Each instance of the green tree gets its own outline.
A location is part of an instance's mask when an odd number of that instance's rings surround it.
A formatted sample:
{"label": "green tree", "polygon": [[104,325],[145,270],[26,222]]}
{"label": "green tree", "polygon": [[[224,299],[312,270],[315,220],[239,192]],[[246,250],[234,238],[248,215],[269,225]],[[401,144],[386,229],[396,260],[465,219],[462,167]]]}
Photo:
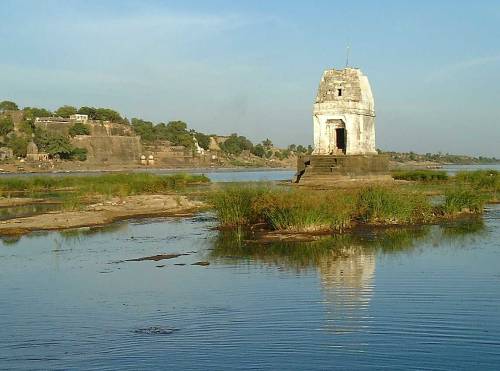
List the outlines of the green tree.
{"label": "green tree", "polygon": [[51,133],[44,129],[40,128],[35,128],[35,136],[34,140],[38,147],[41,152],[45,152],[52,156],[59,155],[61,158],[66,159],[70,158],[73,148],[70,143],[68,138],[66,136],[59,134]]}
{"label": "green tree", "polygon": [[14,129],[14,125],[13,121],[11,117],[6,115],[7,116],[4,116],[0,117],[0,135],[4,136],[5,135],[6,135]]}
{"label": "green tree", "polygon": [[14,155],[20,157],[25,157],[27,152],[27,147],[28,143],[27,139],[22,136],[18,136],[14,134],[8,140],[8,144],[7,142],[8,147],[12,149]]}
{"label": "green tree", "polygon": [[272,147],[273,145],[272,141],[268,138],[266,138],[262,143],[264,147],[268,149]]}
{"label": "green tree", "polygon": [[307,154],[310,154],[308,155],[312,154],[313,150],[313,149],[312,145],[308,145],[307,150]]}
{"label": "green tree", "polygon": [[84,124],[80,122],[76,122],[69,130],[69,135],[73,137],[77,135],[88,135],[90,134],[90,130],[89,126]]}
{"label": "green tree", "polygon": [[254,154],[254,155],[263,158],[265,154],[265,150],[262,144],[258,144],[254,146],[251,153]]}
{"label": "green tree", "polygon": [[298,145],[296,148],[297,153],[306,153],[307,151],[307,149],[302,145]]}
{"label": "green tree", "polygon": [[18,107],[16,103],[14,102],[5,100],[5,101],[0,102],[0,111],[13,110],[18,110]]}
{"label": "green tree", "polygon": [[108,108],[97,108],[96,111],[96,118],[97,120],[108,121],[118,123],[122,123],[123,119],[120,114],[116,111]]}
{"label": "green tree", "polygon": [[48,117],[52,116],[52,112],[48,110],[43,108],[31,107],[25,107],[24,109],[23,107],[24,117],[27,119],[33,119],[33,120],[38,117]]}
{"label": "green tree", "polygon": [[166,131],[167,139],[175,145],[181,145],[187,148],[194,148],[194,142],[192,138],[192,134],[187,130],[187,124],[182,121],[170,121],[166,126]]}
{"label": "green tree", "polygon": [[298,147],[294,144],[290,144],[288,147],[289,150],[293,152],[295,152],[297,148]]}
{"label": "green tree", "polygon": [[221,149],[225,152],[230,154],[237,155],[241,154],[245,150],[252,150],[253,146],[252,142],[243,136],[239,136],[235,133],[234,133],[220,145]]}
{"label": "green tree", "polygon": [[77,148],[73,148],[70,154],[70,157],[71,159],[75,159],[79,161],[85,161],[87,158],[87,149],[85,148],[81,148],[75,147]]}
{"label": "green tree", "polygon": [[63,105],[65,106],[59,107],[55,112],[54,111],[55,115],[65,118],[69,118],[69,116],[70,116],[77,113],[77,109],[75,107],[67,105]]}
{"label": "green tree", "polygon": [[[135,132],[140,136],[142,141],[149,142],[153,141],[156,139],[155,130],[152,122],[146,121],[136,118],[132,118],[131,123],[132,126]],[[164,123],[163,126],[165,126]]]}
{"label": "green tree", "polygon": [[27,136],[29,137],[33,134],[34,130],[34,121],[33,119],[25,118],[21,121],[19,128],[19,130]]}
{"label": "green tree", "polygon": [[94,120],[97,118],[97,109],[93,107],[83,106],[84,107],[80,107],[77,113],[87,115],[89,119]]}

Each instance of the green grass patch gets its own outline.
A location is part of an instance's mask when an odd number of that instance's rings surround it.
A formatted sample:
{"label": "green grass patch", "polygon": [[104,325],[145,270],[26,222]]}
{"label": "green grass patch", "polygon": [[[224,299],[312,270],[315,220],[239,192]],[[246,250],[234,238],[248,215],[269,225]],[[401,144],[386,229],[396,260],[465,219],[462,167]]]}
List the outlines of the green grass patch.
{"label": "green grass patch", "polygon": [[397,171],[392,174],[393,178],[398,180],[417,181],[422,181],[426,182],[435,181],[444,181],[448,180],[448,176],[445,171],[425,170],[411,170],[407,171]]}
{"label": "green grass patch", "polygon": [[308,192],[301,190],[278,189],[272,192],[268,192],[254,201],[253,208],[254,215],[271,227],[271,229],[284,231],[297,232],[307,232],[331,230],[340,231],[350,227],[355,209],[355,196],[347,193],[340,194],[335,192],[314,192],[314,196]]}
{"label": "green grass patch", "polygon": [[436,219],[436,210],[424,194],[412,192],[404,192],[399,188],[371,187],[363,189],[322,191],[306,189],[294,189],[256,185],[250,186],[237,186],[223,187],[210,194],[209,199],[222,227],[248,226],[259,223],[264,223],[270,230],[293,232],[343,231],[358,222],[370,224],[399,224],[426,223]]}
{"label": "green grass patch", "polygon": [[427,222],[433,219],[434,215],[433,209],[427,197],[420,193],[406,193],[394,188],[376,187],[369,187],[358,192],[358,198],[357,213],[362,221],[373,224],[406,224],[418,222]]}
{"label": "green grass patch", "polygon": [[0,193],[4,196],[10,196],[17,193],[32,194],[46,192],[65,191],[70,191],[78,195],[87,197],[92,195],[117,196],[125,196],[139,194],[146,194],[163,193],[169,191],[180,189],[192,184],[205,183],[209,182],[209,179],[203,175],[178,174],[170,175],[160,175],[144,173],[122,173],[118,174],[108,174],[92,176],[45,176],[23,177],[4,178],[0,179]]}
{"label": "green grass patch", "polygon": [[466,212],[471,213],[482,213],[486,202],[488,197],[485,195],[473,190],[461,188],[446,192],[445,196],[445,200],[443,206],[443,210],[445,214],[452,215]]}
{"label": "green grass patch", "polygon": [[498,201],[498,194],[500,191],[500,172],[495,170],[476,170],[478,171],[458,172],[455,176],[455,183],[459,186],[467,186],[476,191],[488,196],[489,200],[494,202]]}
{"label": "green grass patch", "polygon": [[227,227],[231,227],[251,224],[259,222],[258,215],[253,212],[253,206],[257,199],[265,194],[270,192],[270,187],[263,185],[232,185],[216,190],[209,195],[209,201],[213,207],[222,226]]}

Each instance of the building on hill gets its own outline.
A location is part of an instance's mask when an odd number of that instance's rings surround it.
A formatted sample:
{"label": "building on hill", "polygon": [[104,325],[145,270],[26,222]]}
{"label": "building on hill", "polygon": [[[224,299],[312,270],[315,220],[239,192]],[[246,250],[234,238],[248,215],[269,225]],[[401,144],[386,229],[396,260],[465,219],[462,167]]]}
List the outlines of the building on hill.
{"label": "building on hill", "polygon": [[88,121],[88,115],[82,114],[74,114],[69,116],[70,120],[70,121],[79,122],[86,124]]}

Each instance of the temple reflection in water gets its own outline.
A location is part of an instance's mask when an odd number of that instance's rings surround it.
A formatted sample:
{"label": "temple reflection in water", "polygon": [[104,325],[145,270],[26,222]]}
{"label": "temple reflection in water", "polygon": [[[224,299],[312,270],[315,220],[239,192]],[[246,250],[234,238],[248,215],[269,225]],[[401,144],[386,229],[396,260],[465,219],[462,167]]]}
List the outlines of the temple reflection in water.
{"label": "temple reflection in water", "polygon": [[366,311],[372,298],[376,262],[374,250],[353,245],[348,247],[342,247],[333,254],[325,254],[318,267],[324,299],[326,314],[326,324],[328,328],[334,331],[344,332],[362,325],[363,319],[367,317]]}
{"label": "temple reflection in water", "polygon": [[467,240],[484,229],[482,222],[471,221],[454,225],[429,227],[397,228],[359,230],[353,233],[328,237],[312,242],[278,242],[268,243],[248,242],[249,235],[244,231],[226,231],[218,233],[210,257],[214,261],[222,260],[236,262],[253,261],[303,273],[316,271],[319,277],[325,310],[325,329],[337,333],[348,333],[367,326],[370,319],[369,309],[374,290],[377,255],[386,254],[394,254],[431,245],[437,238],[442,242],[448,242],[456,246],[467,244]]}

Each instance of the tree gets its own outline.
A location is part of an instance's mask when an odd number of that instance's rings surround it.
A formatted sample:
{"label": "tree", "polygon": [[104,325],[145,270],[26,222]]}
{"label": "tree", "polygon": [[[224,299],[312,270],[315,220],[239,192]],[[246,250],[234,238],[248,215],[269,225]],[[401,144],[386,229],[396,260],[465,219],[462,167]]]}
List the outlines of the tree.
{"label": "tree", "polygon": [[34,128],[34,120],[30,118],[24,118],[21,122],[19,126],[19,131],[23,133],[27,136],[29,137],[33,134]]}
{"label": "tree", "polygon": [[64,135],[51,133],[44,129],[40,128],[35,128],[35,136],[34,140],[38,147],[40,151],[45,152],[52,156],[58,155],[62,158],[70,159],[73,148],[70,143],[68,138]]}
{"label": "tree", "polygon": [[227,153],[237,155],[241,154],[243,150],[252,150],[253,146],[252,142],[243,136],[238,136],[235,132],[220,145],[220,146],[223,151]]}
{"label": "tree", "polygon": [[140,136],[142,141],[149,142],[154,141],[156,138],[155,134],[155,130],[152,122],[146,121],[136,118],[132,118],[131,123],[132,126],[135,132]]}
{"label": "tree", "polygon": [[265,150],[262,144],[258,144],[254,146],[251,153],[254,154],[254,155],[263,158],[265,154]]}
{"label": "tree", "polygon": [[296,148],[297,153],[306,153],[307,151],[307,149],[302,145],[298,145]]}
{"label": "tree", "polygon": [[208,150],[210,145],[210,137],[207,135],[199,132],[195,132],[195,137],[197,141],[199,146],[205,150]]}
{"label": "tree", "polygon": [[170,141],[175,145],[181,145],[187,148],[194,148],[194,142],[192,138],[192,134],[187,130],[187,124],[182,121],[170,121],[165,128],[165,132],[166,138]]}
{"label": "tree", "polygon": [[25,157],[27,152],[27,148],[28,142],[24,137],[20,136],[18,136],[14,134],[8,140],[8,144],[7,142],[8,147],[12,149],[14,155],[20,157]]}
{"label": "tree", "polygon": [[96,111],[96,118],[97,120],[108,121],[117,123],[121,123],[123,120],[121,116],[117,111],[107,108],[97,108]]}
{"label": "tree", "polygon": [[295,144],[290,144],[288,147],[289,150],[293,152],[295,152],[297,147]]}
{"label": "tree", "polygon": [[5,100],[5,101],[0,102],[0,111],[13,110],[18,110],[18,107],[16,103],[14,102]]}
{"label": "tree", "polygon": [[272,141],[268,138],[266,138],[262,143],[264,147],[268,149],[272,147],[273,145]]}
{"label": "tree", "polygon": [[48,117],[52,116],[52,113],[48,110],[43,108],[29,107],[25,107],[24,109],[23,107],[24,117],[27,119],[34,119],[38,117]]}
{"label": "tree", "polygon": [[77,113],[87,115],[89,119],[94,120],[97,118],[97,109],[93,107],[83,106],[82,108],[81,106]]}
{"label": "tree", "polygon": [[77,113],[77,109],[75,107],[67,105],[64,105],[56,110],[54,113],[58,116],[66,118],[68,118],[72,115]]}
{"label": "tree", "polygon": [[90,134],[90,130],[89,126],[84,124],[80,122],[76,122],[69,130],[69,135],[73,137],[77,135],[88,135]]}
{"label": "tree", "polygon": [[312,145],[308,145],[307,149],[307,153],[308,155],[312,154],[313,150],[313,149]]}
{"label": "tree", "polygon": [[12,118],[9,116],[3,116],[1,117],[0,118],[0,135],[2,135],[2,136],[6,135],[13,130],[14,126],[14,124]]}

